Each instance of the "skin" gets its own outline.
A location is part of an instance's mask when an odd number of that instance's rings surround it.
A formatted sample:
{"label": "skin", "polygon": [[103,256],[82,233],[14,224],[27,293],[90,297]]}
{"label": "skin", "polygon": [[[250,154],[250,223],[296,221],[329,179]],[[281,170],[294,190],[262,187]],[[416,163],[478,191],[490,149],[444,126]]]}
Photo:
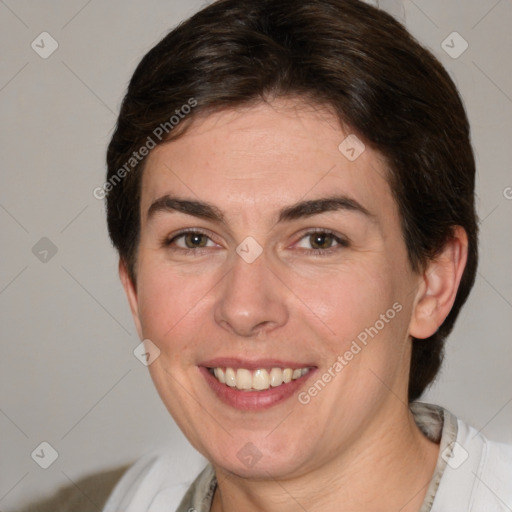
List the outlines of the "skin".
{"label": "skin", "polygon": [[[411,337],[425,338],[434,333],[451,309],[466,260],[467,242],[464,231],[458,227],[442,253],[419,273],[412,272],[401,232],[399,213],[386,180],[387,172],[383,158],[368,146],[353,163],[337,149],[348,134],[328,110],[289,97],[234,111],[228,110],[195,120],[183,136],[150,152],[144,171],[141,202],[141,234],[136,268],[137,284],[132,283],[121,260],[120,272],[140,338],[151,340],[162,352],[149,368],[160,397],[189,440],[214,465],[218,480],[212,511],[295,511],[302,508],[309,511],[419,511],[436,463],[439,447],[420,434],[406,405]],[[347,349],[360,332],[373,325],[396,302],[403,308],[306,406],[294,396],[266,410],[241,411],[222,402],[207,384],[197,365],[213,357],[268,358],[314,363],[316,370],[298,391],[306,391]],[[277,223],[279,209],[300,201],[316,199],[334,194],[349,196],[367,209],[370,215],[343,209]],[[222,211],[225,220],[218,222],[178,212],[147,213],[151,204],[165,194],[208,202]],[[204,230],[210,238],[202,239],[206,246],[185,251],[184,238],[167,247],[161,242],[185,228]],[[349,242],[343,247],[327,236],[332,251],[320,256],[307,233],[311,229],[330,230]],[[255,261],[247,264],[234,249],[249,235],[264,249]],[[251,442],[262,456],[252,467],[245,466],[236,453]]]}

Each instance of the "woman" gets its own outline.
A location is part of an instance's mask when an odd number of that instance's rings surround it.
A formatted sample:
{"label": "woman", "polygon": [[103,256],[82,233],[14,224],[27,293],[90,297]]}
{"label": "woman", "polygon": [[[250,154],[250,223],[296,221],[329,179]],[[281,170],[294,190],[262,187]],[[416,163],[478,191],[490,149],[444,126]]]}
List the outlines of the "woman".
{"label": "woman", "polygon": [[140,460],[118,485],[104,510],[252,511],[325,510],[374,511],[506,510],[512,506],[512,448],[493,443],[440,407],[415,402],[434,379],[441,365],[443,345],[473,285],[477,262],[477,227],[474,204],[474,161],[466,115],[455,86],[442,66],[392,17],[357,0],[219,0],[173,30],[143,58],[131,80],[108,151],[108,174],[105,186],[109,232],[120,257],[119,270],[153,381],[164,403],[193,446],[210,462],[197,478],[184,486],[169,453]]}

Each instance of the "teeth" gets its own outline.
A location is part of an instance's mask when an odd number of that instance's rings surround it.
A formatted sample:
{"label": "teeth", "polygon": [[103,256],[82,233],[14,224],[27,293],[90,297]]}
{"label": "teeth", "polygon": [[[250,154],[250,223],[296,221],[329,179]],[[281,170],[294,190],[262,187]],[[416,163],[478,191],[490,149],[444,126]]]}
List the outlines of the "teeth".
{"label": "teeth", "polygon": [[301,369],[295,369],[292,374],[292,380],[294,380],[301,376]]}
{"label": "teeth", "polygon": [[272,368],[270,372],[270,386],[275,387],[280,386],[283,382],[283,371],[279,368]]}
{"label": "teeth", "polygon": [[260,369],[252,371],[242,368],[235,370],[231,368],[214,368],[211,372],[217,379],[221,383],[240,390],[255,390],[259,391],[282,385],[284,383],[288,383],[305,375],[310,371],[310,368],[293,369],[289,368],[281,369],[282,368]]}
{"label": "teeth", "polygon": [[257,390],[264,390],[270,388],[270,379],[268,371],[265,369],[257,369],[252,376],[252,387]]}
{"label": "teeth", "polygon": [[227,385],[231,387],[235,387],[236,385],[236,375],[233,369],[231,368],[226,368],[225,375],[225,380]]}
{"label": "teeth", "polygon": [[246,390],[251,389],[252,385],[252,376],[250,370],[239,368],[236,373],[236,385],[237,389]]}
{"label": "teeth", "polygon": [[214,373],[215,377],[222,383],[226,383],[225,376],[225,374],[222,368],[215,368]]}

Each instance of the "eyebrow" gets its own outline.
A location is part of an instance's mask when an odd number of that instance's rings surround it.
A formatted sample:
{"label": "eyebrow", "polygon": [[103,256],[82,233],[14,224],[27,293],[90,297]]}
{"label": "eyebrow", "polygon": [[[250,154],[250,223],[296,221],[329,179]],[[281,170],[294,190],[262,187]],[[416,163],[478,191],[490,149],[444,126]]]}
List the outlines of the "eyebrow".
{"label": "eyebrow", "polygon": [[324,213],[326,212],[342,210],[359,213],[370,218],[375,216],[356,200],[344,195],[332,196],[299,202],[281,210],[279,215],[278,222],[289,221]]}
{"label": "eyebrow", "polygon": [[[297,202],[280,210],[277,223],[285,222],[309,217],[327,212],[341,210],[353,212],[361,214],[370,218],[374,218],[376,216],[354,199],[345,195],[335,195],[332,196]],[[164,195],[153,202],[150,206],[147,215],[149,221],[157,212],[168,212],[166,213],[178,212],[197,217],[221,223],[225,220],[223,212],[215,206],[206,202],[179,198],[168,195]]]}

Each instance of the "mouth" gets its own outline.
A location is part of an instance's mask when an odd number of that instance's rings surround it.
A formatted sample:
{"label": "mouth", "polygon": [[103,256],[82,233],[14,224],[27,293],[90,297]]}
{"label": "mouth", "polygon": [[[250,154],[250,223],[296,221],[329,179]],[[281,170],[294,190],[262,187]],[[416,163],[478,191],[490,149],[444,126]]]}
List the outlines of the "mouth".
{"label": "mouth", "polygon": [[216,358],[216,359],[203,362],[197,366],[210,388],[221,401],[233,408],[248,411],[264,410],[284,402],[294,396],[317,369],[315,365],[307,363],[301,363],[271,359],[249,360],[243,360],[236,358]]}
{"label": "mouth", "polygon": [[306,367],[293,369],[288,367],[284,368],[278,367],[250,369],[246,368],[218,367],[211,367],[206,369],[220,383],[240,391],[265,391],[271,388],[276,388],[296,380],[310,372],[312,368]]}

